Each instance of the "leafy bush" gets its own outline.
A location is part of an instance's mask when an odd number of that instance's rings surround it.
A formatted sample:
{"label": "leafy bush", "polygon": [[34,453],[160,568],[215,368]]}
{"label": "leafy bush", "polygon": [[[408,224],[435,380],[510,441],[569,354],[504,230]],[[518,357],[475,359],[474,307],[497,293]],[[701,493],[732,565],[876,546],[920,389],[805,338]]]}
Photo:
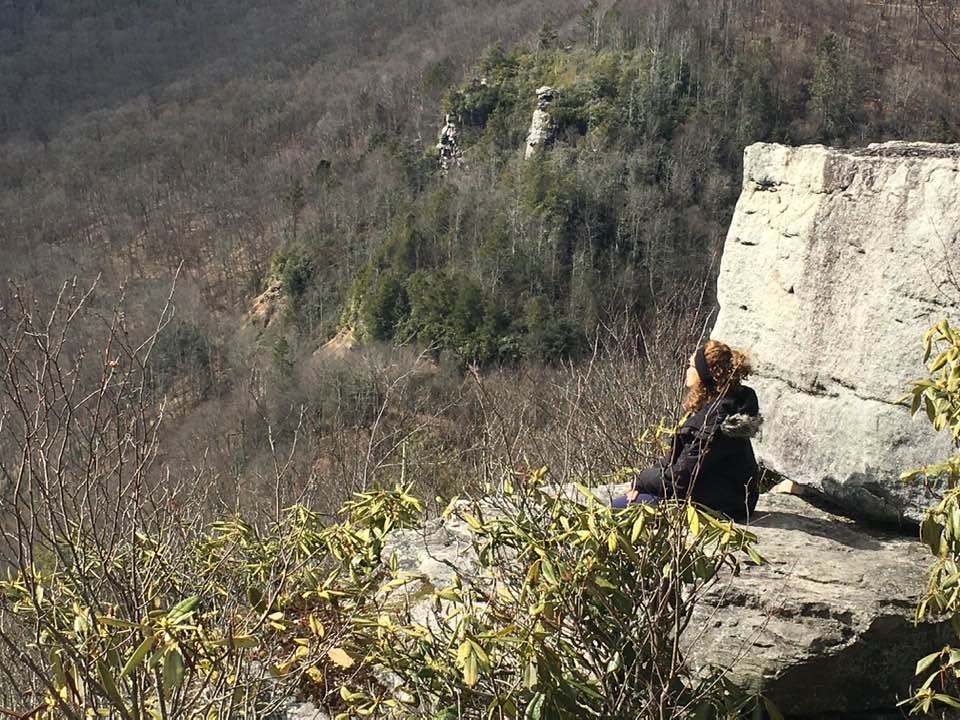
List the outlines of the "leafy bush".
{"label": "leafy bush", "polygon": [[[342,694],[357,715],[388,707],[399,717],[468,718],[600,718],[735,717],[753,702],[716,678],[699,683],[685,663],[679,639],[704,588],[717,581],[721,568],[736,569],[738,552],[745,551],[759,563],[751,534],[687,504],[639,505],[621,513],[595,501],[587,488],[579,488],[585,502],[554,495],[545,484],[546,467],[505,480],[499,497],[477,504],[452,503],[445,513],[458,515],[470,526],[478,565],[475,573],[461,568],[449,586],[409,588],[418,578],[395,570],[381,589],[386,605],[364,630],[374,677],[386,673],[397,686],[386,692],[369,685],[349,685]],[[409,614],[410,602],[437,608],[427,619]]]}
{"label": "leafy bush", "polygon": [[[284,511],[279,521],[261,530],[238,516],[215,522],[199,530],[173,522],[160,532],[137,531],[131,540],[114,537],[109,547],[95,537],[81,534],[50,551],[50,560],[28,563],[0,586],[5,599],[3,641],[19,637],[25,644],[24,670],[45,688],[39,710],[42,717],[80,717],[86,712],[128,718],[145,711],[149,717],[208,717],[212,713],[266,713],[299,691],[320,697],[353,663],[341,645],[349,642],[349,618],[368,601],[384,537],[394,527],[406,527],[419,519],[420,503],[399,489],[362,495],[345,506],[346,521],[325,526],[319,517],[300,505]],[[72,559],[73,567],[58,561],[57,554]],[[36,557],[45,549],[37,543],[31,551]]]}
{"label": "leafy bush", "polygon": [[[920,528],[921,539],[930,549],[935,559],[929,570],[928,587],[917,608],[917,621],[949,617],[957,629],[960,622],[960,328],[952,327],[945,318],[926,332],[923,339],[924,362],[928,363],[929,377],[913,381],[911,395],[911,411],[914,415],[922,410],[936,431],[948,431],[957,450],[952,456],[937,462],[905,472],[902,477],[907,480],[921,480],[943,491],[942,499],[927,511]],[[960,654],[949,646],[918,661],[917,675],[927,674],[918,691],[907,702],[916,711],[929,712],[937,703],[960,708]]]}

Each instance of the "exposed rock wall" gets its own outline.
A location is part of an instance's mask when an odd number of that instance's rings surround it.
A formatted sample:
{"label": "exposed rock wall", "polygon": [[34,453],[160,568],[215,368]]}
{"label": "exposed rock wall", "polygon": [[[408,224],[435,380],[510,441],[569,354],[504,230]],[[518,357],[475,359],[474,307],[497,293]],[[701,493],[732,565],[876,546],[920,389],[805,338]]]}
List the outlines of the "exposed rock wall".
{"label": "exposed rock wall", "polygon": [[255,298],[251,309],[244,322],[244,328],[252,331],[255,337],[259,339],[266,331],[270,330],[283,315],[287,304],[280,281],[274,280],[265,291]]}
{"label": "exposed rock wall", "polygon": [[875,518],[919,517],[928,499],[918,487],[904,485],[897,476],[904,469],[947,456],[948,438],[934,436],[925,419],[911,419],[906,409],[896,404],[911,379],[923,376],[920,337],[931,321],[958,315],[960,265],[960,147],[919,143],[885,143],[852,152],[813,146],[794,148],[771,144],[754,144],[745,150],[743,190],[726,240],[718,283],[719,314],[712,336],[751,351],[757,372],[753,380],[765,419],[763,438],[755,444],[762,462],[792,479],[818,487],[854,514]]}
{"label": "exposed rock wall", "polygon": [[436,148],[438,155],[438,162],[442,172],[446,173],[453,167],[463,165],[463,153],[458,143],[458,129],[451,116],[448,113],[445,117],[445,122],[439,133]]}
{"label": "exposed rock wall", "polygon": [[546,85],[537,89],[537,106],[533,114],[526,141],[525,152],[525,158],[529,159],[536,151],[553,141],[556,130],[554,122],[549,113],[549,107],[558,92],[553,88]]}

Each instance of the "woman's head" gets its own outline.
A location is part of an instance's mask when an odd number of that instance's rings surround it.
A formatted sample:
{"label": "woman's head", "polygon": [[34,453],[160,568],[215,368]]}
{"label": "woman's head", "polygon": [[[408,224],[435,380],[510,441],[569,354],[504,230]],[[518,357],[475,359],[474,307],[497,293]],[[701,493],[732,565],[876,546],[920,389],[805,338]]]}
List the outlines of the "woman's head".
{"label": "woman's head", "polygon": [[711,401],[739,385],[751,372],[750,362],[746,355],[717,340],[709,340],[690,357],[685,377],[685,386],[688,390],[684,405],[686,409],[693,411],[698,410]]}

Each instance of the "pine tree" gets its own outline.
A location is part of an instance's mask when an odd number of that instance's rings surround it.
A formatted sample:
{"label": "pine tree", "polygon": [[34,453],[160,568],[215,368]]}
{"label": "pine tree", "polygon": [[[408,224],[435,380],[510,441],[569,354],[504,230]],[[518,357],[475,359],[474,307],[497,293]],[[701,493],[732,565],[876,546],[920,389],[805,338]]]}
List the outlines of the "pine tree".
{"label": "pine tree", "polygon": [[815,62],[814,75],[810,87],[810,99],[807,107],[808,113],[816,123],[823,140],[833,141],[842,138],[854,129],[861,114],[861,97],[859,70],[848,55],[841,50],[836,36],[831,33],[826,35],[818,45]]}

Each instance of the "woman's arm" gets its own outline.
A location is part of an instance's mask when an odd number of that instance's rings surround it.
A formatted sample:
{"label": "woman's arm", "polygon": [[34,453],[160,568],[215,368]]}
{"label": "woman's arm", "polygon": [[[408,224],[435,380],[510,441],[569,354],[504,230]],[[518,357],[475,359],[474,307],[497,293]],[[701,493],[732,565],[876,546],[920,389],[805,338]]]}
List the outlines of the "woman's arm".
{"label": "woman's arm", "polygon": [[659,464],[645,469],[636,474],[632,483],[631,488],[634,492],[652,495],[659,497],[666,497],[665,492],[666,491],[664,473],[664,467]]}
{"label": "woman's arm", "polygon": [[712,413],[703,419],[702,427],[688,429],[688,437],[683,438],[682,445],[678,448],[673,461],[661,467],[648,468],[637,475],[634,487],[641,492],[651,492],[663,497],[677,497],[682,498],[688,496],[703,467],[704,461],[718,431],[722,418],[720,413]]}

